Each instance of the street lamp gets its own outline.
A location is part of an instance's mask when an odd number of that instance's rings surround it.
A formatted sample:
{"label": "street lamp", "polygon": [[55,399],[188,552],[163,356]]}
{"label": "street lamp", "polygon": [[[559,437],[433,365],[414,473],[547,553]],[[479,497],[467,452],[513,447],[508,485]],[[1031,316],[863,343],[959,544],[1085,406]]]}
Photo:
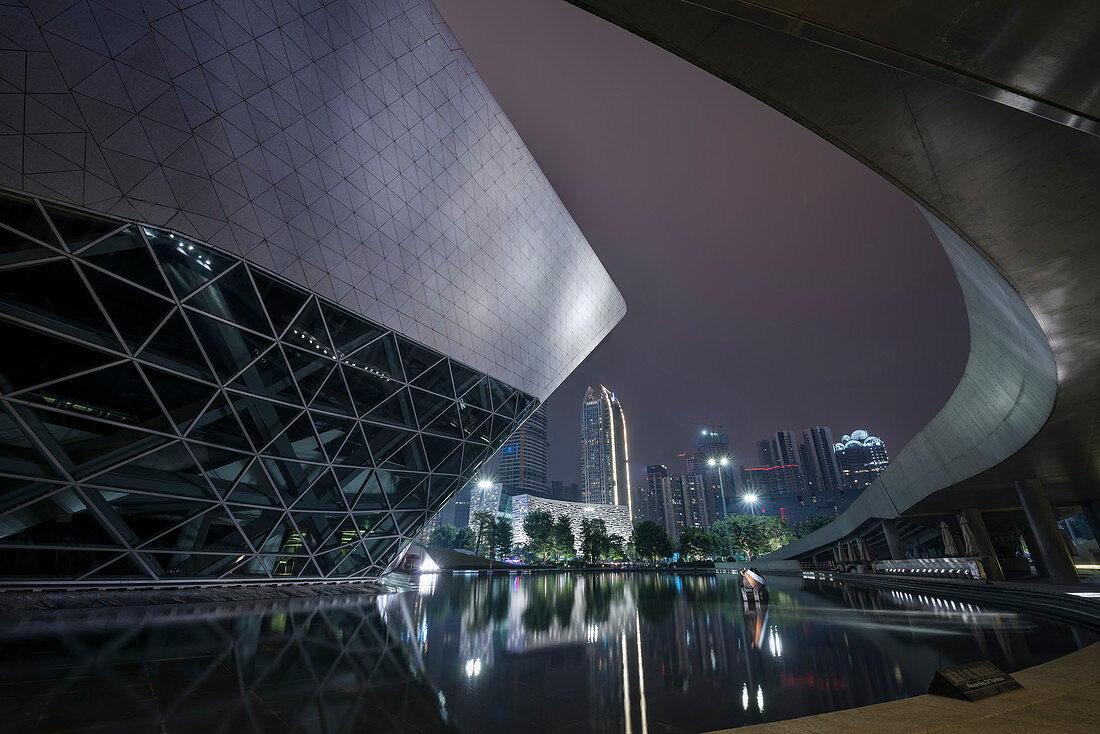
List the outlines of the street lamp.
{"label": "street lamp", "polygon": [[723,520],[727,515],[728,511],[724,489],[724,473],[723,468],[729,464],[729,457],[716,458],[712,457],[707,460],[708,467],[719,467],[718,471],[720,486],[720,494],[722,502],[722,512]]}
{"label": "street lamp", "polygon": [[749,492],[742,495],[741,498],[742,502],[748,504],[750,508],[750,515],[754,515],[754,506],[758,501],[758,497],[755,493]]}

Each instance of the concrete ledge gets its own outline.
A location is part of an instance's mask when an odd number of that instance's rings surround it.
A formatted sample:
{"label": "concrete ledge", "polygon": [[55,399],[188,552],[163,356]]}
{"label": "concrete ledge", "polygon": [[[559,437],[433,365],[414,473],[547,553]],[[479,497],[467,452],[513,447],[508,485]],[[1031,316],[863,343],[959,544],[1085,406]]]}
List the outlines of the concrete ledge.
{"label": "concrete ledge", "polygon": [[1023,689],[975,702],[928,695],[795,719],[721,731],[742,734],[802,734],[849,733],[859,731],[874,731],[878,733],[971,732],[996,732],[1000,734],[1052,732],[1095,732],[1100,715],[1100,642],[1061,658],[1014,673],[1014,677],[1023,685]]}

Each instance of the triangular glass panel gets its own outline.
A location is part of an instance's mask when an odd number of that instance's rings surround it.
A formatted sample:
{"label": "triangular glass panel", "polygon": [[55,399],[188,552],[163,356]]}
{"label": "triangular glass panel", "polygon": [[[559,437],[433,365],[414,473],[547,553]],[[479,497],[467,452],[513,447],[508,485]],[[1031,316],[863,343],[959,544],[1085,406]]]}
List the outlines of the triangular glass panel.
{"label": "triangular glass panel", "polygon": [[340,465],[371,467],[375,465],[360,427],[357,423],[350,431],[345,441],[333,459],[333,463]]}
{"label": "triangular glass panel", "polygon": [[492,404],[488,381],[488,377],[475,383],[472,387],[462,394],[461,401],[486,411],[492,411]]}
{"label": "triangular glass panel", "polygon": [[[241,475],[234,488],[228,494],[226,502],[280,508],[283,504],[271,481],[268,477],[259,459],[249,465]],[[243,512],[239,510],[234,510],[235,515],[240,518]]]}
{"label": "triangular glass panel", "polygon": [[425,511],[414,511],[396,512],[395,510],[394,515],[400,531],[406,537],[413,537],[418,534],[426,523],[427,519],[427,515]]}
{"label": "triangular glass panel", "polygon": [[402,336],[397,336],[401,359],[405,374],[406,381],[413,382],[424,372],[444,358],[442,354],[414,342]]}
{"label": "triangular glass panel", "polygon": [[209,381],[214,381],[214,376],[203,357],[203,353],[181,314],[177,311],[170,316],[139,353],[139,357],[167,368]]}
{"label": "triangular glass panel", "polygon": [[30,262],[62,256],[61,253],[36,242],[24,235],[0,226],[0,267],[4,266]]}
{"label": "triangular glass panel", "polygon": [[[69,546],[79,546],[122,547],[118,540],[101,525],[80,496],[71,488],[64,488],[37,501],[27,504],[0,516],[0,536],[5,544],[33,544],[37,545],[58,544]],[[17,552],[7,549],[6,553],[6,565],[16,563]]]}
{"label": "triangular glass panel", "polygon": [[32,324],[119,350],[119,345],[108,323],[78,273],[74,264],[69,261],[51,261],[40,264],[0,271],[0,311]]}
{"label": "triangular glass panel", "polygon": [[264,311],[256,294],[246,268],[243,264],[239,264],[187,299],[187,305],[197,308],[207,313],[231,322],[239,326],[267,335],[274,336]]}
{"label": "triangular glass panel", "polygon": [[385,421],[406,426],[412,429],[416,429],[416,424],[410,398],[408,394],[408,388],[402,388],[388,399],[367,413],[364,417],[368,417],[372,420]]}
{"label": "triangular glass panel", "polygon": [[401,387],[401,383],[379,375],[364,369],[341,364],[341,370],[346,380],[347,388],[354,403],[354,407],[359,415],[366,414]]}
{"label": "triangular glass panel", "polygon": [[238,390],[255,394],[266,398],[299,404],[303,402],[296,388],[294,379],[285,361],[280,347],[276,345],[272,347],[228,385]]}
{"label": "triangular glass panel", "polygon": [[396,511],[400,509],[407,510],[411,509],[420,510],[426,510],[428,501],[428,490],[429,484],[426,478],[410,492],[403,497],[395,501],[391,497],[391,508]]}
{"label": "triangular glass panel", "polygon": [[448,401],[446,409],[425,428],[425,430],[443,434],[457,438],[462,438],[462,432],[457,404],[452,401]]}
{"label": "triangular glass panel", "polygon": [[185,433],[191,424],[204,409],[217,392],[217,388],[194,381],[175,374],[167,373],[152,367],[144,367],[144,373],[170,417],[181,433]]}
{"label": "triangular glass panel", "polygon": [[[40,451],[10,414],[0,408],[0,465],[5,473],[9,473],[34,477],[59,477],[60,475],[56,468]],[[4,506],[0,499],[0,509]]]}
{"label": "triangular glass panel", "polygon": [[171,552],[145,551],[143,556],[152,559],[163,567],[165,577],[170,577],[218,579],[232,573],[234,569],[247,566],[251,557],[248,552],[233,552],[225,554]]}
{"label": "triangular glass panel", "polygon": [[494,415],[492,421],[492,428],[490,445],[495,449],[501,443],[508,438],[517,426],[515,421],[498,415]]}
{"label": "triangular glass panel", "polygon": [[361,537],[364,537],[382,521],[390,516],[388,510],[383,511],[373,512],[366,513],[362,512],[354,512],[351,517],[351,525]]}
{"label": "triangular glass panel", "polygon": [[263,462],[278,491],[288,506],[292,505],[297,499],[318,477],[325,468],[321,465],[279,460],[264,458]]}
{"label": "triangular glass panel", "polygon": [[498,409],[498,413],[501,413],[507,417],[511,417],[518,426],[519,422],[518,417],[520,413],[520,395],[518,389],[509,399],[504,409],[502,410]]}
{"label": "triangular glass panel", "polygon": [[235,261],[209,248],[170,233],[146,228],[144,231],[155,255],[161,266],[175,295],[181,300],[232,266]]}
{"label": "triangular glass panel", "polygon": [[462,467],[463,450],[457,450],[447,456],[434,467],[433,471],[442,474],[460,474]]}
{"label": "triangular glass panel", "polygon": [[460,441],[434,436],[427,434],[421,435],[430,468],[434,471],[446,458],[457,451],[460,455],[462,445]]}
{"label": "triangular glass panel", "polygon": [[181,442],[176,441],[158,450],[141,456],[125,464],[86,480],[86,484],[110,489],[133,490],[166,494],[194,499],[215,501],[219,499],[203,476],[193,458]]}
{"label": "triangular glass panel", "polygon": [[276,334],[282,335],[306,302],[309,296],[306,292],[271,277],[254,268],[250,268],[253,277],[261,299],[265,307]]}
{"label": "triangular glass panel", "polygon": [[413,435],[410,431],[364,422],[361,425],[374,459],[379,465],[387,459],[390,455]]}
{"label": "triangular glass panel", "polygon": [[88,487],[83,491],[98,493],[103,503],[108,503],[134,535],[132,542],[135,546],[141,546],[195,550],[201,545],[204,526],[209,524],[210,519],[204,519],[205,514],[218,511],[216,506],[173,497],[162,497],[145,494],[108,492]]}
{"label": "triangular glass panel", "polygon": [[207,354],[220,378],[224,381],[229,379],[241,371],[270,347],[272,342],[266,338],[247,332],[194,311],[187,310],[186,314]]}
{"label": "triangular glass panel", "polygon": [[287,426],[286,430],[263,449],[263,453],[284,458],[295,459],[303,461],[324,461],[325,458],[316,435],[312,421],[308,413],[304,412]]}
{"label": "triangular glass panel", "polygon": [[491,414],[466,403],[460,401],[458,405],[464,438],[474,440],[481,440],[488,444],[490,440],[491,424],[486,424]]}
{"label": "triangular glass panel", "polygon": [[430,367],[414,380],[415,385],[452,399],[454,394],[449,366],[449,360],[443,359],[435,365]]}
{"label": "triangular glass panel", "polygon": [[54,383],[20,394],[23,399],[38,402],[59,409],[151,430],[170,431],[171,425],[133,363],[125,363]]}
{"label": "triangular glass panel", "polygon": [[26,547],[17,549],[5,549],[5,576],[16,578],[24,578],[28,580],[47,578],[55,580],[77,580],[112,559],[121,557],[118,550],[83,550],[79,552],[60,553],[55,549]]}
{"label": "triangular glass panel", "polygon": [[336,365],[334,360],[285,345],[283,350],[291,370],[299,386],[303,397],[307,404],[312,401]]}
{"label": "triangular glass panel", "polygon": [[351,575],[356,570],[370,565],[370,560],[363,546],[353,546],[351,552],[346,555],[342,560],[338,562],[334,569],[329,575],[331,577],[343,577]]}
{"label": "triangular glass panel", "polygon": [[453,401],[429,392],[415,388],[409,388],[418,424],[422,428],[427,426],[449,406],[453,405]]}
{"label": "triangular glass panel", "polygon": [[362,534],[366,537],[372,538],[378,536],[392,536],[398,534],[398,529],[391,512],[380,516],[371,517],[374,521],[369,528],[362,528]]}
{"label": "triangular glass panel", "polygon": [[364,541],[363,546],[376,565],[383,565],[387,566],[396,559],[396,552],[400,545],[400,540],[397,538],[379,538],[372,537]]}
{"label": "triangular glass panel", "polygon": [[449,477],[433,476],[430,481],[429,504],[429,512],[436,513],[453,498],[463,483],[462,477]]}
{"label": "triangular glass panel", "polygon": [[148,338],[173,308],[173,304],[115,278],[90,268],[85,268],[85,275],[118,332],[132,350],[137,350]]}
{"label": "triangular glass panel", "polygon": [[422,485],[425,487],[424,492],[426,492],[427,475],[407,472],[387,470],[378,470],[376,475],[383,491],[387,497],[391,506]]}
{"label": "triangular glass panel", "polygon": [[469,391],[478,381],[482,379],[483,375],[459,363],[452,360],[450,364],[456,395],[463,395]]}
{"label": "triangular glass panel", "polygon": [[292,508],[296,510],[314,510],[337,511],[344,513],[348,511],[341,489],[331,471],[325,471],[320,476],[305,492],[298,500]]}
{"label": "triangular glass panel", "polygon": [[405,469],[415,471],[427,471],[428,467],[426,462],[418,435],[414,435],[412,439],[404,444],[389,456],[381,466],[388,468]]}
{"label": "triangular glass panel", "polygon": [[353,416],[357,415],[353,402],[349,396],[342,371],[338,368],[333,370],[310,404],[310,407],[321,410],[338,413],[342,415]]}
{"label": "triangular glass panel", "polygon": [[312,352],[318,355],[335,359],[335,355],[317,304],[316,299],[310,299],[282,339],[287,343]]}
{"label": "triangular glass panel", "polygon": [[506,413],[509,399],[513,396],[514,390],[503,383],[492,378],[489,378],[489,384],[493,402],[493,408],[495,412],[504,414],[510,418],[514,416]]}
{"label": "triangular glass panel", "polygon": [[380,485],[374,477],[372,470],[366,468],[342,467],[336,467],[334,471],[343,493],[349,499],[348,504],[354,509],[365,510],[384,509],[388,508]]}
{"label": "triangular glass panel", "polygon": [[263,579],[272,578],[272,570],[277,562],[274,556],[259,555],[251,556],[246,554],[244,558],[234,558],[229,568],[217,577],[223,579],[233,579],[242,578]]}
{"label": "triangular glass panel", "polygon": [[322,303],[321,307],[333,345],[341,357],[349,355],[375,339],[384,333],[384,329],[369,322],[360,316],[355,315],[327,303]]}
{"label": "triangular glass panel", "polygon": [[70,250],[74,252],[123,226],[124,222],[108,220],[88,214],[50,204],[44,204],[45,209],[57,230]]}
{"label": "triangular glass panel", "polygon": [[403,371],[398,356],[396,341],[392,333],[387,333],[351,354],[346,363],[357,369],[365,371],[389,381],[404,382]]}
{"label": "triangular glass panel", "polygon": [[232,507],[233,514],[242,528],[245,534],[257,552],[275,552],[281,547],[281,533],[275,533],[280,536],[276,538],[272,537],[273,531],[281,527],[281,523],[286,520],[286,513],[281,510],[251,509]]}
{"label": "triangular glass panel", "polygon": [[106,238],[82,251],[79,255],[81,259],[106,270],[124,279],[142,286],[165,296],[171,295],[153,258],[136,226],[131,226]]}
{"label": "triangular glass panel", "polygon": [[204,470],[211,484],[224,496],[250,464],[252,456],[222,448],[189,442],[188,445],[199,464]]}
{"label": "triangular glass panel", "polygon": [[66,458],[71,464],[69,470],[80,476],[86,476],[109,466],[168,443],[171,439],[167,437],[118,426],[113,424],[83,418],[70,414],[44,410],[33,410],[28,416],[33,431],[46,433],[63,449],[64,455],[56,458],[63,462]]}
{"label": "triangular glass panel", "polygon": [[339,455],[341,448],[350,434],[361,436],[356,421],[336,417],[321,413],[312,413],[311,417],[326,456],[332,461]]}
{"label": "triangular glass panel", "polygon": [[116,581],[123,580],[130,581],[135,579],[148,580],[151,576],[136,562],[134,553],[129,553],[120,557],[116,560],[82,577],[78,580],[111,580]]}
{"label": "triangular glass panel", "polygon": [[188,437],[200,441],[212,443],[246,451],[253,450],[245,438],[245,432],[224,396],[219,394],[202,416],[194,424],[188,433]]}
{"label": "triangular glass panel", "polygon": [[315,553],[333,549],[338,546],[338,539],[332,537],[335,530],[346,518],[346,514],[324,513],[294,513],[293,518],[301,533]]}
{"label": "triangular glass panel", "polygon": [[464,476],[472,476],[488,457],[493,450],[492,446],[482,446],[476,443],[466,442],[464,445],[461,470],[458,472]]}
{"label": "triangular glass panel", "polygon": [[35,202],[29,199],[4,192],[0,197],[0,222],[36,240],[54,247],[60,247],[56,236]]}
{"label": "triangular glass panel", "polygon": [[267,445],[289,425],[302,411],[298,409],[250,397],[231,394],[232,403],[241,422],[255,446],[259,448]]}
{"label": "triangular glass panel", "polygon": [[95,368],[120,359],[122,355],[114,355],[62,340],[53,336],[0,320],[0,344],[5,345],[0,351],[0,392],[10,392],[60,378],[75,371]]}

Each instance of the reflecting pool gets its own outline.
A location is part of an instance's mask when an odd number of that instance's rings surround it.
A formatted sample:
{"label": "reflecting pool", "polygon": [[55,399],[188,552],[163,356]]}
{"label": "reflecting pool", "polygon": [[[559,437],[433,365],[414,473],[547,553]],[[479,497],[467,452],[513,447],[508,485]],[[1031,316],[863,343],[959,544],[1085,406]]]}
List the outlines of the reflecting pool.
{"label": "reflecting pool", "polygon": [[879,702],[923,693],[935,669],[984,657],[1011,671],[1036,664],[1096,641],[1094,634],[1059,622],[941,598],[787,577],[772,577],[767,605],[744,604],[734,576],[658,574],[550,574],[486,577],[422,576],[415,591],[381,596],[341,596],[261,602],[56,611],[0,620],[0,731],[220,732],[267,731],[340,732],[701,732]]}

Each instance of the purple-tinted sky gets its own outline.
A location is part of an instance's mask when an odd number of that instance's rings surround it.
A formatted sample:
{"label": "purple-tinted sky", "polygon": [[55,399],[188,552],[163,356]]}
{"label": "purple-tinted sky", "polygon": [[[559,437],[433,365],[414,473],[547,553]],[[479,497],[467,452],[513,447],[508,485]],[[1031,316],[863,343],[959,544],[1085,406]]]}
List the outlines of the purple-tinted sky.
{"label": "purple-tinted sky", "polygon": [[560,0],[434,0],[439,9],[625,297],[628,315],[548,400],[551,445],[550,477],[578,481],[580,404],[587,384],[603,383],[618,393],[627,415],[634,482],[639,483],[646,464],[664,463],[683,471],[675,456],[692,445],[701,423],[723,424],[730,434],[735,461],[755,464],[754,440],[776,430],[828,424],[836,437],[861,427],[881,436],[894,456],[941,407],[961,377],[969,344],[962,296],[939,243],[911,201],[871,171],[762,103],[657,47]]}

